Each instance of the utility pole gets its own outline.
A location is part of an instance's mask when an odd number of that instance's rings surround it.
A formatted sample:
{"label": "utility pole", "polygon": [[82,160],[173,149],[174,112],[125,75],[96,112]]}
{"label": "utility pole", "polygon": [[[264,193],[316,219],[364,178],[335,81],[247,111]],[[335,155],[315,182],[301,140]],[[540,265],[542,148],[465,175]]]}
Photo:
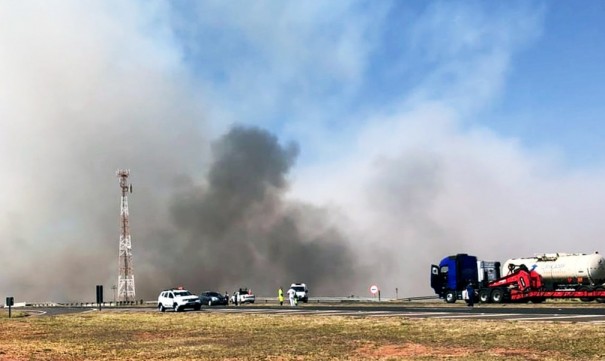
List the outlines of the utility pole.
{"label": "utility pole", "polygon": [[129,170],[124,169],[120,169],[115,173],[119,178],[119,182],[121,190],[121,212],[120,231],[119,254],[118,299],[120,301],[135,301],[135,285],[132,261],[132,246],[129,225],[129,215],[127,194],[132,192],[132,184],[128,183]]}
{"label": "utility pole", "polygon": [[113,301],[115,305],[116,299],[116,291],[117,287],[114,283],[111,288],[113,292]]}

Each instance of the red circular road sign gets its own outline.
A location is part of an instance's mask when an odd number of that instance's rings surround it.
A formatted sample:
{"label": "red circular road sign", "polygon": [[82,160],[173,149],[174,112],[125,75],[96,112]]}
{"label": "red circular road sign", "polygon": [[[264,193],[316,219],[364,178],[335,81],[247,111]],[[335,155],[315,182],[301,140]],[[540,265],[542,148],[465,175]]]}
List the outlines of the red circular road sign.
{"label": "red circular road sign", "polygon": [[378,289],[379,290],[377,285],[373,285],[370,287],[370,291],[373,295],[374,294],[378,293]]}

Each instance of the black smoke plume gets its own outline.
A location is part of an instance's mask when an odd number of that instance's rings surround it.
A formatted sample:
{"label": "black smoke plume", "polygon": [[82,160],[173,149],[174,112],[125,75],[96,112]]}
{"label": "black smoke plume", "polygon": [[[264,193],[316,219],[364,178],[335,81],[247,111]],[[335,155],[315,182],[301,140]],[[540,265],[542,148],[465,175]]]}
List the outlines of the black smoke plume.
{"label": "black smoke plume", "polygon": [[293,282],[305,282],[318,295],[347,295],[356,275],[355,258],[342,234],[330,222],[329,215],[322,210],[303,203],[286,200],[285,195],[288,188],[287,175],[299,153],[296,144],[280,145],[276,137],[258,128],[236,126],[212,146],[213,160],[205,179],[180,191],[170,209],[174,230],[162,247],[156,248],[163,253],[154,258],[164,260],[163,265],[153,272],[163,272],[163,286],[148,279],[145,293],[151,293],[155,289],[180,285],[196,290],[232,290],[239,287],[248,287],[261,294],[273,294],[278,287],[287,287]]}

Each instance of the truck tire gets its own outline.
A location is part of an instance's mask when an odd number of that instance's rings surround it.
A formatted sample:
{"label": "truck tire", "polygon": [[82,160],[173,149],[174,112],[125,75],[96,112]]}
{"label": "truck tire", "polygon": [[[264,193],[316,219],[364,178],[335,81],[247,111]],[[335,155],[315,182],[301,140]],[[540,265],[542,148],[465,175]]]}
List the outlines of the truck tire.
{"label": "truck tire", "polygon": [[166,309],[165,308],[163,305],[163,304],[160,303],[158,306],[158,308],[160,312],[165,312]]}
{"label": "truck tire", "polygon": [[493,290],[491,294],[491,299],[493,303],[502,303],[504,299],[504,291],[501,289],[497,288]]}
{"label": "truck tire", "polygon": [[491,290],[487,289],[481,289],[479,293],[479,299],[481,303],[490,303],[491,301]]}
{"label": "truck tire", "polygon": [[445,301],[448,303],[452,303],[452,304],[456,302],[457,298],[456,292],[450,290],[445,293]]}
{"label": "truck tire", "polygon": [[537,304],[542,303],[546,300],[545,299],[544,297],[535,297],[531,299],[531,301],[533,304]]}
{"label": "truck tire", "polygon": [[174,312],[180,312],[181,308],[175,303],[173,306]]}
{"label": "truck tire", "polygon": [[[597,286],[596,288],[595,286],[595,291],[604,291],[605,289],[603,286]],[[596,302],[599,303],[605,303],[605,298],[596,298]]]}
{"label": "truck tire", "polygon": [[[592,297],[580,297],[580,300],[583,302],[590,302],[594,300],[596,298]],[[588,286],[582,286],[577,289],[579,291],[592,291],[592,288]]]}

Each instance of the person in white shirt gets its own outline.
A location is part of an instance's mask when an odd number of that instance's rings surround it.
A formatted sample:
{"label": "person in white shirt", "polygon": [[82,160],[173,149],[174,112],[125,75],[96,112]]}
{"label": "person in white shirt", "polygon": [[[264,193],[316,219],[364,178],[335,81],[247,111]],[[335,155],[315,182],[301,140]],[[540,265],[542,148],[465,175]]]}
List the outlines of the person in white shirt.
{"label": "person in white shirt", "polygon": [[287,292],[290,303],[291,306],[295,306],[295,299],[296,291],[294,289],[290,288]]}

